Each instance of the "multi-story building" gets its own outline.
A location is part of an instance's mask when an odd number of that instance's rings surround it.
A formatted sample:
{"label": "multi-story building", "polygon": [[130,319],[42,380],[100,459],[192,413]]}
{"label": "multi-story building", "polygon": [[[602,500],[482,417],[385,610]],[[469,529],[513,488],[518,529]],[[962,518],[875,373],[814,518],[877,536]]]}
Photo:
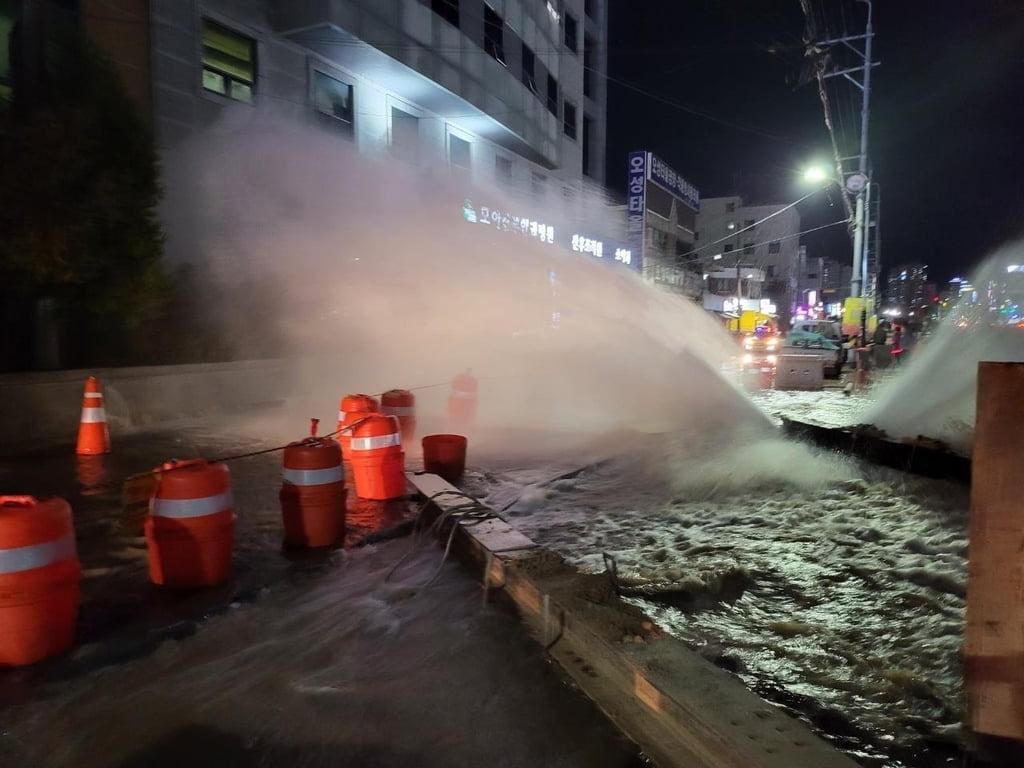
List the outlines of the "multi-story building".
{"label": "multi-story building", "polygon": [[629,154],[627,204],[624,209],[627,221],[627,232],[631,249],[641,254],[642,272],[645,279],[670,291],[695,299],[700,299],[703,289],[700,272],[683,256],[693,250],[697,213],[700,207],[699,191],[680,174],[650,151],[635,151]]}
{"label": "multi-story building", "polygon": [[800,297],[797,292],[800,267],[800,216],[795,207],[778,205],[747,206],[739,196],[702,199],[700,212],[696,218],[696,253],[708,276],[708,294],[737,299],[741,309],[757,311],[777,316],[780,327],[786,328]]}
{"label": "multi-story building", "polygon": [[[584,188],[603,184],[606,135],[607,0],[233,0],[5,0],[0,3],[0,52],[6,53],[14,25],[31,26],[39,6],[54,6],[78,15],[87,33],[116,64],[142,112],[151,117],[160,149],[171,151],[216,121],[228,105],[266,106],[318,124],[366,154],[382,151],[426,167],[448,165],[463,168],[470,182],[526,191],[543,207],[547,196],[569,210]],[[0,100],[11,90],[9,66],[0,65]]]}
{"label": "multi-story building", "polygon": [[905,314],[927,306],[930,301],[927,288],[928,282],[927,265],[916,263],[909,263],[896,266],[889,270],[886,298],[886,305],[898,309]]}

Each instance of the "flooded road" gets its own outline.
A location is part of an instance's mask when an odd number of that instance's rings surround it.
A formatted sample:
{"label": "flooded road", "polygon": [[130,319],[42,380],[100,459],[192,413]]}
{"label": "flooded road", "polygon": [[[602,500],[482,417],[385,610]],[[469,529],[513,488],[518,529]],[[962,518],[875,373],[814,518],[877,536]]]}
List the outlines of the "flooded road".
{"label": "flooded road", "polygon": [[112,455],[83,464],[65,448],[0,459],[0,480],[5,488],[41,496],[59,493],[72,503],[83,573],[77,642],[73,653],[21,669],[0,670],[0,766],[179,766],[183,764],[249,766],[440,766],[474,764],[630,768],[646,765],[636,746],[624,739],[594,706],[567,683],[504,605],[484,604],[479,585],[432,540],[409,537],[356,546],[372,534],[385,534],[418,514],[417,504],[406,501],[362,502],[350,498],[346,546],[302,551],[283,550],[279,500],[280,452],[230,461],[237,515],[233,578],[212,589],[171,592],[148,583],[146,544],[122,511],[119,479],[174,457],[222,457],[271,448],[273,444],[208,427],[122,437]]}
{"label": "flooded road", "polygon": [[471,480],[477,494],[506,509],[509,521],[537,542],[558,551],[583,570],[597,573],[614,566],[621,589],[664,627],[713,662],[739,675],[753,690],[812,724],[817,731],[866,765],[929,768],[962,764],[964,754],[961,648],[965,606],[968,488],[860,464],[779,438],[714,456],[691,448],[685,439],[657,438],[643,449],[549,482],[525,469]]}

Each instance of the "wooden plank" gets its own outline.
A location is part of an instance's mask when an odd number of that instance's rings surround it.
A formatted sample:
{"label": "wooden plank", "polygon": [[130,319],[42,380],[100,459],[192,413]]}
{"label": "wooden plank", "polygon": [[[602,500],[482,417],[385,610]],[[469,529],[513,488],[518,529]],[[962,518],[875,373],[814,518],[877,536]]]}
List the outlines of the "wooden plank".
{"label": "wooden plank", "polygon": [[[492,550],[477,535],[477,526],[461,526],[459,551],[470,562],[487,570],[484,579],[489,587],[501,590],[515,604],[528,628],[585,694],[592,699],[625,734],[635,741],[656,764],[667,768],[785,768],[808,765],[817,768],[857,768],[857,764],[827,744],[804,725],[749,691],[737,678],[696,655],[682,643],[663,634],[642,611],[616,597],[606,574],[580,574],[555,553],[537,546],[501,552]],[[409,481],[434,502],[436,516],[466,501],[465,495],[452,493],[440,477],[410,474]]]}
{"label": "wooden plank", "polygon": [[1024,364],[983,362],[978,365],[977,407],[969,529],[969,552],[965,640],[965,688],[968,696],[971,725],[979,733],[1024,741],[1024,557],[1020,554],[1024,535],[1024,516],[1021,512],[1021,499],[1024,494],[1024,474],[1019,470],[1024,444]]}

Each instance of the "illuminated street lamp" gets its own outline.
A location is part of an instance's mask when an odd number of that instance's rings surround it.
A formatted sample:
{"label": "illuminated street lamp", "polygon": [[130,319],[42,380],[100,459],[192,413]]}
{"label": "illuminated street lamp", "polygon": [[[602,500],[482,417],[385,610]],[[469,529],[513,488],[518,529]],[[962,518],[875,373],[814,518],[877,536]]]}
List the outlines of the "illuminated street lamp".
{"label": "illuminated street lamp", "polygon": [[[804,178],[807,182],[828,184],[836,183],[843,192],[844,208],[848,218],[852,220],[853,246],[851,285],[850,297],[855,298],[862,298],[866,301],[868,281],[868,253],[866,233],[867,216],[865,209],[865,199],[868,189],[869,181],[865,173],[857,172],[846,175],[843,181],[839,181],[840,171],[835,175],[830,174],[822,166],[812,166],[805,171]],[[861,329],[862,343],[866,343],[867,337],[866,316],[866,302],[861,311]],[[850,202],[850,195],[856,199],[855,209]]]}

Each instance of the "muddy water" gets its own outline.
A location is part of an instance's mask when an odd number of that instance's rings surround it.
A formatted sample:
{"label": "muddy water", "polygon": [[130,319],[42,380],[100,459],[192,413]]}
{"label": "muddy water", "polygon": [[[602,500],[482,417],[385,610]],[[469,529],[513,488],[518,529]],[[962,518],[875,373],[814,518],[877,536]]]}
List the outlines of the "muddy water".
{"label": "muddy water", "polygon": [[[674,447],[662,442],[646,452],[592,466],[574,477],[545,482],[526,470],[473,480],[479,493],[506,507],[511,522],[538,542],[554,548],[585,570],[604,571],[604,553],[614,558],[622,588],[670,631],[714,662],[737,673],[752,689],[799,715],[866,765],[928,767],[956,764],[962,757],[961,641],[964,616],[968,495],[964,487],[851,464],[801,448],[790,458],[801,470],[780,466],[776,478],[741,467],[745,457],[722,457],[726,471],[704,483],[678,482],[680,467],[702,460],[701,472],[714,476],[715,458],[689,456],[683,461],[671,459]],[[757,459],[795,449],[774,444],[744,456]]]}

